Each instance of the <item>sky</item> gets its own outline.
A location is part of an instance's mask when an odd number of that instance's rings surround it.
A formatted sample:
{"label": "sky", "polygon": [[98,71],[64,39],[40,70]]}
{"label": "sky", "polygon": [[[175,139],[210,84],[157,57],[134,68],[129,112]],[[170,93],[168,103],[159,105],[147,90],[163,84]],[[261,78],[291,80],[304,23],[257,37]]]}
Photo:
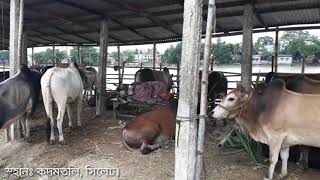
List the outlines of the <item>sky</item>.
{"label": "sky", "polygon": [[[122,46],[120,47],[120,51],[129,50],[139,49],[143,50],[144,49],[153,48],[153,44],[149,44],[147,45],[140,45]],[[222,37],[221,39],[226,42],[229,43],[241,43],[242,41],[242,35],[236,35],[238,36],[234,36]],[[172,45],[174,46],[179,42],[175,42],[171,43],[165,43],[157,44],[157,51],[163,54],[167,48],[168,48]],[[275,32],[267,32],[263,33],[257,33],[253,34],[253,42],[256,42],[259,37],[268,36],[272,36],[275,40]],[[308,31],[313,35],[318,36],[320,39],[320,30],[306,30]],[[69,54],[72,47],[60,46],[62,47],[56,47],[56,49],[65,50],[67,50],[68,54]],[[36,52],[44,51],[48,48],[53,48],[51,47],[38,47],[33,49]],[[116,46],[112,46],[108,47],[108,49],[109,54],[110,53],[114,51],[118,51]],[[28,55],[31,55],[31,48],[28,48]],[[279,31],[279,37],[281,37],[283,33],[284,32]],[[213,42],[216,42],[217,38],[213,38]]]}

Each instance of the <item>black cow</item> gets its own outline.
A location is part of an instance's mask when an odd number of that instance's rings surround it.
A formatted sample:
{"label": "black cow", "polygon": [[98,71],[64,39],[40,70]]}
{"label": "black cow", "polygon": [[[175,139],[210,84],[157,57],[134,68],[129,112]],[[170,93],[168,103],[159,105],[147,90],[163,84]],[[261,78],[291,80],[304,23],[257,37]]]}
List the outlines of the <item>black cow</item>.
{"label": "black cow", "polygon": [[[25,120],[26,130],[24,133],[27,139],[30,134],[29,128],[29,124],[28,120],[34,111],[37,105],[40,92],[40,80],[41,76],[38,72],[30,70],[27,65],[20,65],[20,71],[15,75],[7,80],[0,83],[0,128],[4,127],[4,125],[8,123],[19,119],[23,117],[23,120]],[[24,121],[22,124],[24,125]]]}
{"label": "black cow", "polygon": [[0,73],[0,82],[1,82],[9,78],[10,76],[9,71],[3,71],[1,72]]}

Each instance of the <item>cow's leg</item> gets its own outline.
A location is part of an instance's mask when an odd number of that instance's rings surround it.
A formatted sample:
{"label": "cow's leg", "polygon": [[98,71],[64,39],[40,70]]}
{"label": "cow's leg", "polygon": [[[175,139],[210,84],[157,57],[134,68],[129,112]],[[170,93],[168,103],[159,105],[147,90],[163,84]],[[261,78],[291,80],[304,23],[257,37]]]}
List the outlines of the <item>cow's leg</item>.
{"label": "cow's leg", "polygon": [[78,98],[77,105],[77,114],[78,122],[78,126],[81,127],[81,118],[80,120],[81,112],[82,105],[83,97],[81,93]]}
{"label": "cow's leg", "polygon": [[26,127],[24,122],[26,121],[23,121],[27,118],[27,114],[26,113],[23,117],[23,120],[19,121],[21,122],[22,130],[22,134],[25,138],[26,136]]}
{"label": "cow's leg", "polygon": [[276,139],[278,140],[272,140],[270,144],[269,145],[269,153],[270,163],[268,173],[268,179],[271,180],[272,180],[274,172],[275,167],[278,160],[279,154],[281,148],[282,140]]}
{"label": "cow's leg", "polygon": [[300,150],[300,154],[299,163],[302,169],[307,169],[308,167],[308,159],[309,151],[309,147],[304,146],[300,146],[299,148]]}
{"label": "cow's leg", "polygon": [[69,127],[71,130],[72,126],[72,109],[70,104],[68,102],[67,107],[67,111],[69,122]]}
{"label": "cow's leg", "polygon": [[65,113],[66,105],[66,101],[65,101],[61,103],[57,103],[58,105],[58,109],[59,113],[58,111],[57,123],[59,134],[59,143],[63,143],[62,144],[64,143],[63,130],[63,118]]}
{"label": "cow's leg", "polygon": [[30,117],[30,113],[28,113],[26,114],[25,123],[26,129],[25,133],[25,137],[28,143],[29,141],[30,143],[30,123],[29,119]]}
{"label": "cow's leg", "polygon": [[282,165],[280,177],[283,178],[287,175],[287,164],[289,156],[289,153],[290,147],[282,147],[280,151],[281,161],[282,159]]}

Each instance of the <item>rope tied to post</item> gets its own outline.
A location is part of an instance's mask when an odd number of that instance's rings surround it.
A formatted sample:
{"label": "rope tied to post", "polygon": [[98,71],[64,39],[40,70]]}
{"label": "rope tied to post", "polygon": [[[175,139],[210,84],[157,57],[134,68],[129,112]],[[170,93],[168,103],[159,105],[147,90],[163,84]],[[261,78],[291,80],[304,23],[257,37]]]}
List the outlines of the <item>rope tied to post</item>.
{"label": "rope tied to post", "polygon": [[178,124],[177,140],[177,147],[179,147],[179,142],[180,132],[181,122],[190,122],[195,120],[199,120],[201,118],[205,119],[205,120],[210,118],[206,115],[198,115],[196,116],[190,117],[176,116],[176,124]]}

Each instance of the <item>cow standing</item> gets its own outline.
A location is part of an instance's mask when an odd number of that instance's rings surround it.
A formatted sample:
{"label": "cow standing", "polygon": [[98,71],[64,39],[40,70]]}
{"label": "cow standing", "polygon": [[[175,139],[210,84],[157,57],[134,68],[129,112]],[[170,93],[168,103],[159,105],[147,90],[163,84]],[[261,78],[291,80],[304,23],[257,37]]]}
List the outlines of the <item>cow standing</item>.
{"label": "cow standing", "polygon": [[39,78],[40,80],[41,75],[35,72],[30,70],[26,65],[22,64],[18,73],[12,77],[0,83],[0,129],[6,124],[8,124],[13,121],[23,118],[22,122],[23,128],[23,133],[28,140],[30,136],[30,131],[29,120],[36,107],[38,100],[40,89],[40,83]]}
{"label": "cow standing", "polygon": [[152,111],[146,113],[139,116],[134,119],[124,128],[123,133],[123,143],[128,150],[133,151],[132,148],[139,148],[143,154],[147,154],[160,147],[169,140],[175,136],[175,129],[178,100],[174,99],[168,105],[164,106],[159,109]]}
{"label": "cow standing", "polygon": [[[41,79],[41,83],[43,100],[48,119],[47,128],[48,140],[50,136],[50,144],[52,144],[55,139],[54,134],[54,122],[52,110],[53,100],[57,104],[58,110],[57,121],[57,125],[59,132],[59,143],[64,143],[63,131],[62,130],[63,119],[65,112],[66,107],[69,119],[69,127],[72,127],[71,107],[70,102],[77,102],[77,108],[78,126],[81,126],[80,116],[82,104],[83,94],[83,83],[79,73],[78,67],[76,63],[70,63],[69,68],[64,68],[54,67],[47,70]],[[51,125],[51,133],[50,130],[49,125]]]}
{"label": "cow standing", "polygon": [[303,145],[320,147],[320,143],[318,137],[320,134],[320,95],[295,93],[286,89],[284,81],[280,80],[274,80],[267,85],[263,84],[259,84],[255,90],[245,91],[244,88],[238,88],[230,92],[217,107],[216,106],[212,113],[214,117],[219,119],[228,117],[231,118],[235,118],[236,122],[248,129],[250,136],[257,141],[269,145],[269,153],[270,163],[268,175],[268,179],[272,179],[275,167],[278,160],[279,152],[282,160],[281,177],[287,176],[287,164],[290,146],[297,145]]}

